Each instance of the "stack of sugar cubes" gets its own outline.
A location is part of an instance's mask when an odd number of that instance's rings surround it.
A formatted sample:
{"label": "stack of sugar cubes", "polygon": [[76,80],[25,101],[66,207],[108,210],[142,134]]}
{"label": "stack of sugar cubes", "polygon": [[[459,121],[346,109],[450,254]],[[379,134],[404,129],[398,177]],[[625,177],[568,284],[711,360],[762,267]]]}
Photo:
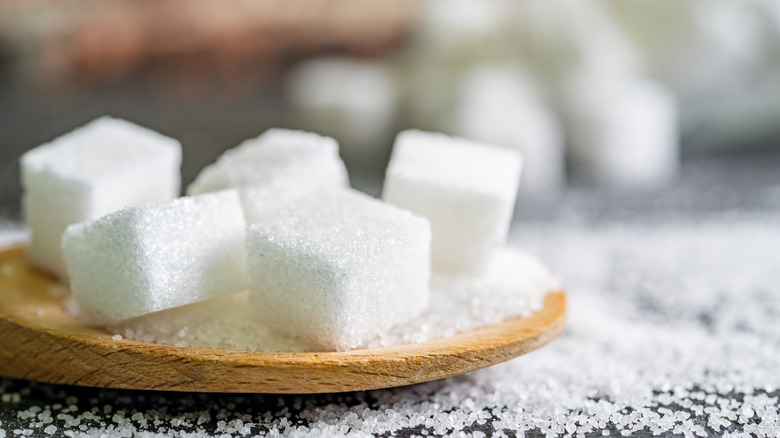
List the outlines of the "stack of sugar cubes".
{"label": "stack of sugar cubes", "polygon": [[31,263],[56,273],[63,262],[83,322],[106,325],[247,290],[257,318],[285,335],[304,339],[317,350],[345,350],[362,346],[384,332],[418,316],[428,308],[431,272],[478,277],[488,269],[495,254],[505,243],[521,170],[521,157],[516,151],[420,131],[405,131],[397,137],[386,178],[382,202],[349,188],[336,141],[310,133],[275,129],[226,152],[216,163],[204,169],[187,191],[191,195],[174,199],[178,189],[180,146],[175,141],[128,122],[105,117],[28,153],[22,159],[26,221],[32,233]]}

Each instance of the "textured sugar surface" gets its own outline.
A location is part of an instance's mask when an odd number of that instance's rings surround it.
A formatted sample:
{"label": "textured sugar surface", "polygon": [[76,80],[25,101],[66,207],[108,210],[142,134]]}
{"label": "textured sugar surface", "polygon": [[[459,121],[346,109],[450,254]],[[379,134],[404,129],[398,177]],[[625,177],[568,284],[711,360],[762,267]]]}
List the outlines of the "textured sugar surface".
{"label": "textured sugar surface", "polygon": [[338,154],[338,144],[331,138],[307,132],[282,129],[272,129],[255,138],[247,140],[237,147],[227,151],[213,164],[204,168],[187,190],[189,194],[197,194],[232,188],[240,188],[248,222],[253,223],[267,216],[269,212],[280,207],[285,203],[322,189],[346,187],[348,183],[347,171]]}
{"label": "textured sugar surface", "polygon": [[117,170],[126,167],[142,166],[148,164],[150,157],[165,155],[180,161],[181,149],[178,141],[127,121],[110,117],[101,117],[75,130],[24,154],[22,158],[22,165],[34,171],[47,171],[62,178],[87,183],[100,183],[105,178],[112,178]]}
{"label": "textured sugar surface", "polygon": [[250,295],[260,317],[271,325],[312,341],[325,350],[342,350],[356,347],[377,334],[385,331],[392,325],[407,321],[421,312],[428,305],[430,270],[430,225],[426,220],[353,190],[341,190],[305,198],[267,220],[250,227],[247,237],[247,254]]}
{"label": "textured sugar surface", "polygon": [[448,136],[441,134],[410,130],[399,133],[393,148],[392,160],[388,167],[388,177],[404,178],[418,181],[422,184],[445,188],[451,191],[463,191],[469,193],[485,194],[492,197],[514,200],[521,167],[521,160],[518,154],[490,145]]}
{"label": "textured sugar surface", "polygon": [[479,274],[486,269],[496,250],[505,243],[519,181],[522,161],[517,151],[421,131],[403,131],[396,139],[386,175],[382,196],[384,200],[430,220],[433,234],[431,249],[433,270],[441,272]]}
{"label": "textured sugar surface", "polygon": [[179,195],[180,185],[181,146],[177,141],[124,120],[103,117],[24,154],[21,159],[22,185],[24,189],[23,206],[25,221],[33,233],[29,254],[30,260],[37,266],[65,278],[66,270],[61,256],[60,238],[67,225],[87,220],[95,219],[124,207],[171,199]]}
{"label": "textured sugar surface", "polygon": [[[543,300],[547,292],[558,289],[560,285],[537,260],[517,250],[507,249],[500,253],[488,273],[481,279],[435,275],[431,279],[431,306],[416,318],[367,341],[361,347],[376,347],[409,342],[419,342],[448,336],[476,328],[498,323],[511,316],[526,316],[542,307]],[[208,348],[224,348],[252,351],[310,351],[317,348],[316,344],[278,332],[259,320],[249,304],[248,294],[240,293],[230,296],[156,313],[110,326],[109,330],[130,339],[180,346]]]}
{"label": "textured sugar surface", "polygon": [[63,251],[70,276],[73,293],[86,320],[99,323],[115,321],[239,291],[245,289],[245,223],[238,195],[235,189],[125,209],[97,220],[70,226],[63,237]]}
{"label": "textured sugar surface", "polygon": [[0,426],[9,438],[19,431],[56,427],[59,434],[92,437],[146,432],[151,436],[321,436],[429,436],[439,434],[467,436],[563,436],[701,436],[776,437],[780,430],[780,315],[777,249],[780,245],[780,227],[775,209],[770,216],[657,223],[633,227],[615,226],[595,227],[575,224],[526,227],[510,239],[549,263],[565,283],[571,300],[566,331],[547,347],[506,363],[465,375],[410,387],[345,394],[305,396],[186,394],[85,389],[5,379],[0,387],[0,408],[15,414]]}

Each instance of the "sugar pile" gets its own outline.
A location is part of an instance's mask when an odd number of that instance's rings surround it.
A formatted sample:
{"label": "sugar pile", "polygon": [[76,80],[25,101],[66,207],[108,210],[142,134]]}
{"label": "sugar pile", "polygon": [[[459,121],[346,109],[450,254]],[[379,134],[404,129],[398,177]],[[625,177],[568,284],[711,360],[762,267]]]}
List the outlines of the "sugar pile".
{"label": "sugar pile", "polygon": [[596,227],[578,224],[523,225],[509,240],[542,257],[566,284],[570,299],[569,318],[564,334],[545,348],[501,365],[460,376],[409,387],[344,394],[307,396],[180,394],[139,391],[96,390],[4,380],[0,388],[0,412],[13,412],[1,420],[9,438],[47,429],[56,435],[95,437],[102,435],[201,436],[427,436],[446,433],[456,436],[650,436],[739,436],[776,437],[780,432],[780,277],[780,226],[775,209],[767,216],[657,223],[630,227],[616,225]]}
{"label": "sugar pile", "polygon": [[[431,281],[431,306],[417,318],[374,338],[360,346],[371,348],[407,342],[421,342],[500,322],[510,316],[525,316],[541,308],[546,293],[561,287],[544,266],[532,257],[513,249],[506,249],[499,253],[487,274],[479,279],[433,274]],[[248,293],[239,293],[231,296],[160,312],[111,325],[108,330],[125,338],[178,346],[272,352],[277,351],[316,351],[316,346],[294,337],[280,333],[259,320],[256,312],[249,304]]]}

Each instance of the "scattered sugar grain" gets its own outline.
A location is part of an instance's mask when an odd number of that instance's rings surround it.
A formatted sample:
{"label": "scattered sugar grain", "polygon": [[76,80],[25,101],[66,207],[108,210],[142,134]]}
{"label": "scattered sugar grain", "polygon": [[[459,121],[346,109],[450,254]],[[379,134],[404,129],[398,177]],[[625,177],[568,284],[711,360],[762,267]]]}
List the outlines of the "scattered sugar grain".
{"label": "scattered sugar grain", "polygon": [[123,340],[123,336],[118,334],[113,336],[112,335],[112,340],[117,341],[119,341]]}

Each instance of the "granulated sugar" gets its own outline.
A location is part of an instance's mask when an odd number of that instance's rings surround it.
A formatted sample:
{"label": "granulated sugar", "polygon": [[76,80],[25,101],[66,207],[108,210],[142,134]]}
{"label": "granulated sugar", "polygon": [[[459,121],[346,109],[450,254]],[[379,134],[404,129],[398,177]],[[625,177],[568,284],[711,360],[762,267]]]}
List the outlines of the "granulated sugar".
{"label": "granulated sugar", "polygon": [[254,309],[250,306],[247,291],[232,295],[156,313],[109,326],[109,331],[120,335],[127,339],[165,344],[183,347],[191,347],[257,351],[306,351],[309,346],[300,341],[280,333],[275,332],[257,319]]}
{"label": "granulated sugar", "polygon": [[[507,249],[499,253],[489,272],[484,276],[477,278],[434,275],[432,279],[431,305],[427,311],[418,317],[367,343],[365,347],[376,347],[404,342],[421,342],[500,322],[510,316],[527,316],[540,308],[547,292],[559,289],[560,285],[538,261],[529,255],[513,249]],[[307,342],[275,331],[258,319],[256,311],[249,305],[247,293],[240,293],[231,296],[160,312],[109,326],[109,330],[128,339],[180,346],[269,352],[278,351],[311,351],[317,348]]]}
{"label": "granulated sugar", "polygon": [[266,436],[427,436],[445,434],[456,436],[650,436],[741,436],[776,437],[780,432],[780,262],[780,221],[775,210],[772,217],[740,217],[642,225],[595,227],[575,224],[521,225],[510,241],[540,258],[562,279],[570,297],[569,316],[565,332],[548,346],[514,360],[473,373],[409,387],[344,394],[306,396],[189,394],[89,389],[4,380],[0,388],[0,416],[6,437],[18,437],[53,426],[61,436]]}

